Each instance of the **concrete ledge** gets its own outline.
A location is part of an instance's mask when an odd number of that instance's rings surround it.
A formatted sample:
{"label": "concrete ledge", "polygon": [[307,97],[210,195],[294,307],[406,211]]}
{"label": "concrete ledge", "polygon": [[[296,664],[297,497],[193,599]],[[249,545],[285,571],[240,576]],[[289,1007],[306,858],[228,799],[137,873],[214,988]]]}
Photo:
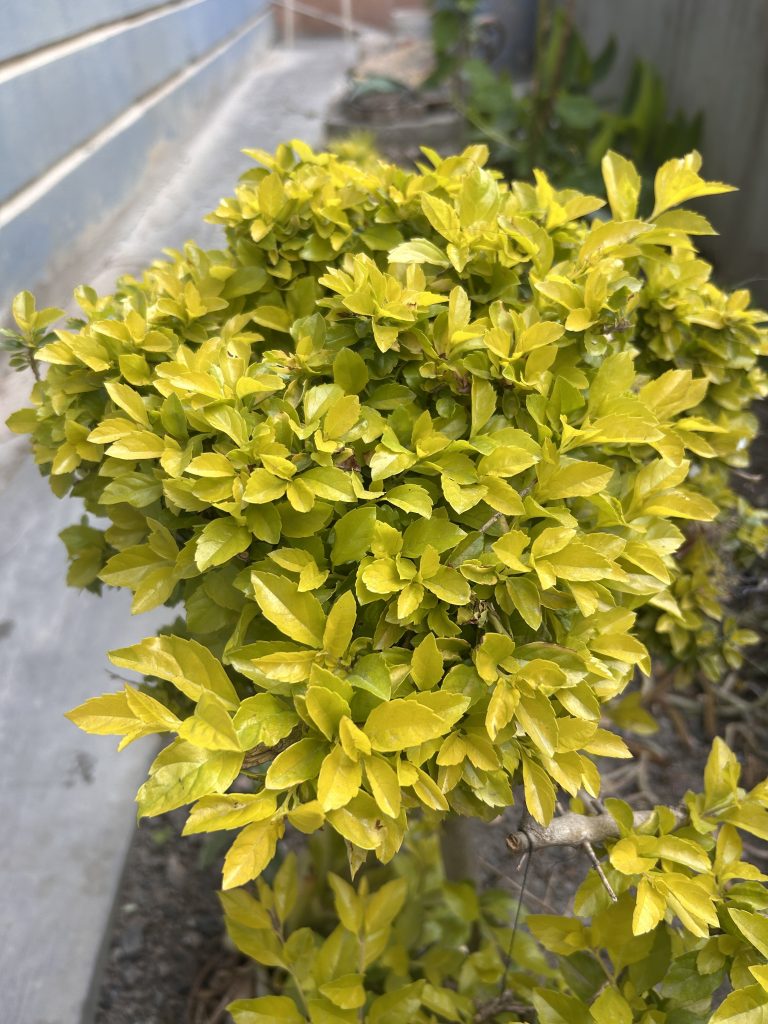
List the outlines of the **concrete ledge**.
{"label": "concrete ledge", "polygon": [[122,18],[128,17],[159,6],[164,0],[109,0],[108,9],[105,0],[78,0],[74,2],[63,2],[59,0],[34,0],[34,3],[14,4],[9,2],[0,5],[0,61],[4,61],[18,54],[35,50],[52,43],[84,32],[91,28]]}
{"label": "concrete ledge", "polygon": [[162,161],[163,155],[202,126],[207,113],[254,61],[263,58],[273,37],[271,15],[263,13],[250,22],[243,29],[122,114],[106,131],[72,154],[33,187],[0,209],[0,308],[5,312],[14,293],[54,274],[63,261],[70,259],[71,245],[83,239],[136,195],[144,182],[148,169]]}
{"label": "concrete ledge", "polygon": [[131,105],[174,76],[188,64],[203,57],[267,6],[265,0],[229,0],[222,6],[219,0],[202,0],[189,6],[171,8],[149,21],[126,25],[116,34],[88,44],[4,80],[0,69],[0,165],[4,168],[0,184],[0,203],[9,198],[115,119]]}

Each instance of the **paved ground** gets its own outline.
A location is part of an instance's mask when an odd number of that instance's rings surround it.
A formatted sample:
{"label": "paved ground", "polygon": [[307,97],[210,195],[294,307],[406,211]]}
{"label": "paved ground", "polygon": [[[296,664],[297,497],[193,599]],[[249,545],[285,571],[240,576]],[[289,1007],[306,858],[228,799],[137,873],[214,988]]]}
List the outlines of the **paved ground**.
{"label": "paved ground", "polygon": [[[86,737],[62,717],[64,711],[88,697],[113,687],[105,652],[152,634],[164,617],[154,613],[131,619],[126,593],[110,593],[102,599],[65,588],[65,554],[57,533],[81,514],[77,501],[57,501],[30,461],[25,440],[11,437],[0,426],[0,819],[2,826],[0,854],[0,1018],[4,1024],[78,1024],[89,1016],[94,976],[127,848],[134,830],[133,797],[152,753],[145,740],[117,756],[113,739]],[[204,244],[216,244],[216,229],[199,221],[251,162],[238,151],[244,146],[272,147],[295,136],[317,144],[328,99],[341,86],[349,52],[338,42],[316,42],[291,51],[276,49],[242,81],[213,119],[172,162],[155,167],[151,200],[126,211],[94,245],[91,259],[80,256],[57,282],[37,289],[41,304],[63,304],[78,280],[108,291],[117,273],[137,270],[167,246],[176,247],[192,236]],[[0,367],[0,411],[2,418],[25,401],[29,381]]]}

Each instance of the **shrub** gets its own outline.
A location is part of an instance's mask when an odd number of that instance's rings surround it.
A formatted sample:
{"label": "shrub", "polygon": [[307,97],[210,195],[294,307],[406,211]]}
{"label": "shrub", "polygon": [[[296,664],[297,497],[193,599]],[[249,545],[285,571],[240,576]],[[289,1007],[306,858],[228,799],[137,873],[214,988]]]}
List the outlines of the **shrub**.
{"label": "shrub", "polygon": [[[76,293],[85,317],[48,336],[52,311],[37,312],[27,294],[17,299],[17,360],[50,366],[11,428],[32,433],[35,457],[58,494],[72,493],[109,526],[84,522],[66,531],[72,583],[130,588],[136,613],[165,603],[183,609],[173,631],[111,653],[112,663],[148,676],[147,685],[93,698],[69,716],[85,731],[123,736],[172,733],[137,797],[141,817],[193,803],[184,832],[237,831],[224,863],[224,889],[245,885],[269,868],[287,826],[311,834],[326,826],[344,839],[352,878],[366,862],[391,864],[414,822],[454,815],[490,820],[512,804],[518,783],[532,824],[512,844],[552,843],[558,789],[585,812],[601,790],[596,757],[630,757],[623,739],[607,726],[636,670],[651,672],[637,617],[659,608],[679,629],[697,631],[679,612],[681,524],[710,523],[728,503],[727,466],[740,462],[755,425],[744,410],[765,385],[756,364],[766,338],[744,292],[726,296],[710,284],[689,236],[709,230],[703,216],[676,208],[684,201],[729,190],[701,178],[696,153],[659,169],[650,217],[637,214],[640,180],[631,164],[612,153],[603,162],[611,219],[596,218],[602,199],[552,187],[544,174],[509,187],[485,167],[482,146],[444,160],[429,150],[418,174],[368,159],[364,165],[294,143],[258,160],[212,217],[226,228],[227,248],[205,252],[190,244],[104,298],[85,288]],[[721,742],[713,748],[702,795],[642,817],[617,800],[602,815],[575,817],[579,844],[592,836],[609,859],[586,880],[576,907],[593,925],[565,918],[531,927],[546,949],[587,970],[583,978],[515,948],[514,986],[544,1020],[626,1020],[680,996],[658,987],[669,963],[682,979],[702,975],[702,1007],[716,989],[727,963],[741,1002],[768,1003],[758,956],[766,951],[763,875],[741,861],[737,828],[768,838],[767,789],[739,790],[737,761]],[[361,985],[391,1001],[366,1011],[371,1022],[472,1018],[487,981],[504,984],[504,950],[486,929],[489,979],[456,990],[454,972],[390,950],[385,898],[333,882],[341,923],[329,937],[281,930],[290,900],[273,892],[287,868],[258,897],[226,897],[231,921],[250,930],[289,979],[291,995],[236,1007],[238,1022],[362,1020]],[[369,952],[350,961],[370,910]],[[518,1011],[484,1003],[487,1021]],[[644,973],[636,965],[647,955],[658,966]]]}

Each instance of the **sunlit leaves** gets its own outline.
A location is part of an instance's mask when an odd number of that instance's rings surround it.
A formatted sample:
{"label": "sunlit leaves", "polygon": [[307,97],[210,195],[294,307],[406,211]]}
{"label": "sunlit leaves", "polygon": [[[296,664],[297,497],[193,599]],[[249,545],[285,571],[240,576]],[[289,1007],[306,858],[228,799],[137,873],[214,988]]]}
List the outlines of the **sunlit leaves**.
{"label": "sunlit leaves", "polygon": [[238,698],[233,686],[221,664],[208,649],[195,641],[172,636],[160,636],[146,639],[131,647],[110,651],[110,659],[116,666],[130,669],[145,676],[152,676],[169,681],[190,699],[197,701],[207,691],[222,699],[227,707],[237,706]]}
{"label": "sunlit leaves", "polygon": [[227,890],[243,884],[252,879],[258,877],[274,856],[278,840],[283,832],[282,825],[268,821],[256,821],[246,826],[238,835],[225,857],[222,882],[223,889]]}
{"label": "sunlit leaves", "polygon": [[[271,861],[286,820],[300,830],[344,837],[353,873],[371,850],[388,862],[420,813],[496,815],[521,783],[527,812],[542,826],[554,816],[558,796],[598,795],[601,780],[593,757],[630,757],[629,747],[604,725],[638,669],[648,674],[652,651],[689,652],[720,614],[702,532],[688,526],[737,509],[724,483],[728,465],[742,464],[753,427],[746,408],[766,387],[758,361],[768,346],[746,293],[720,293],[689,239],[709,226],[677,203],[724,190],[701,179],[695,153],[659,169],[653,218],[641,220],[639,175],[627,159],[609,152],[602,164],[612,219],[593,219],[601,198],[555,189],[544,173],[512,187],[485,168],[482,146],[444,160],[425,150],[429,168],[413,171],[321,153],[296,142],[261,160],[213,216],[228,232],[219,250],[188,245],[105,297],[81,290],[84,320],[52,335],[37,354],[49,369],[12,429],[33,434],[35,456],[59,495],[75,489],[104,523],[69,528],[71,582],[129,588],[136,612],[167,603],[180,616],[174,632],[113,653],[114,664],[149,677],[148,687],[92,699],[69,716],[87,731],[133,739],[160,731],[176,736],[156,760],[138,801],[147,815],[195,801],[186,831],[238,831],[224,866],[227,887],[257,879]],[[671,920],[702,941],[714,927],[723,887],[760,883],[731,840],[711,841],[717,827],[768,836],[768,810],[759,793],[742,794],[734,755],[716,745],[706,771],[704,797],[689,796],[690,825],[637,831],[630,815],[604,863],[620,893],[615,921],[596,916],[595,932],[650,943],[633,961],[640,963]],[[378,1020],[474,1017],[457,988],[466,974],[496,989],[503,969],[497,952],[481,963],[467,932],[468,954],[450,966],[450,986],[431,963],[413,984],[365,996],[366,950],[304,948],[301,934],[288,953],[340,968],[312,975],[304,1014],[320,1024],[362,1012]],[[638,980],[591,984],[590,967],[576,959],[579,995],[520,986],[542,1021],[623,1020],[645,991]],[[239,1023],[295,1018],[292,998],[243,1001],[233,1012]],[[340,885],[341,917],[389,927],[386,899],[399,906],[399,891],[349,910]],[[22,340],[47,329],[57,311],[38,311],[26,292],[14,304]],[[614,725],[649,724],[630,703],[618,707]],[[277,938],[249,945],[275,964]],[[761,908],[745,899],[733,912],[758,916]],[[582,926],[568,934],[584,954]]]}
{"label": "sunlit leaves", "polygon": [[269,573],[254,572],[250,575],[255,598],[264,616],[289,638],[312,647],[321,647],[326,623],[325,616],[317,599],[310,593],[300,593],[297,585],[282,577]]}

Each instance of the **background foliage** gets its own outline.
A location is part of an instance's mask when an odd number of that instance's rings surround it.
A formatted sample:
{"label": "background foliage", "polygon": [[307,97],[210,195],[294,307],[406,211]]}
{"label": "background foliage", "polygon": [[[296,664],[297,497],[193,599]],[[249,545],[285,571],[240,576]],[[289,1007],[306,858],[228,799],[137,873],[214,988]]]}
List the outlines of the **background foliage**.
{"label": "background foliage", "polygon": [[493,66],[494,36],[504,32],[501,21],[482,16],[479,0],[439,0],[433,6],[432,25],[437,64],[434,81],[451,81],[456,105],[467,119],[469,139],[487,144],[491,149],[492,163],[512,179],[529,179],[537,167],[545,170],[556,185],[591,190],[600,189],[600,161],[609,148],[629,158],[649,177],[662,162],[682,155],[700,144],[703,127],[702,114],[690,119],[681,113],[668,111],[663,83],[650,64],[637,60],[622,96],[609,99],[599,93],[599,85],[611,68],[617,52],[613,38],[593,59],[577,30],[568,7],[540,0],[537,6],[537,28],[530,81],[515,81],[506,70]]}

